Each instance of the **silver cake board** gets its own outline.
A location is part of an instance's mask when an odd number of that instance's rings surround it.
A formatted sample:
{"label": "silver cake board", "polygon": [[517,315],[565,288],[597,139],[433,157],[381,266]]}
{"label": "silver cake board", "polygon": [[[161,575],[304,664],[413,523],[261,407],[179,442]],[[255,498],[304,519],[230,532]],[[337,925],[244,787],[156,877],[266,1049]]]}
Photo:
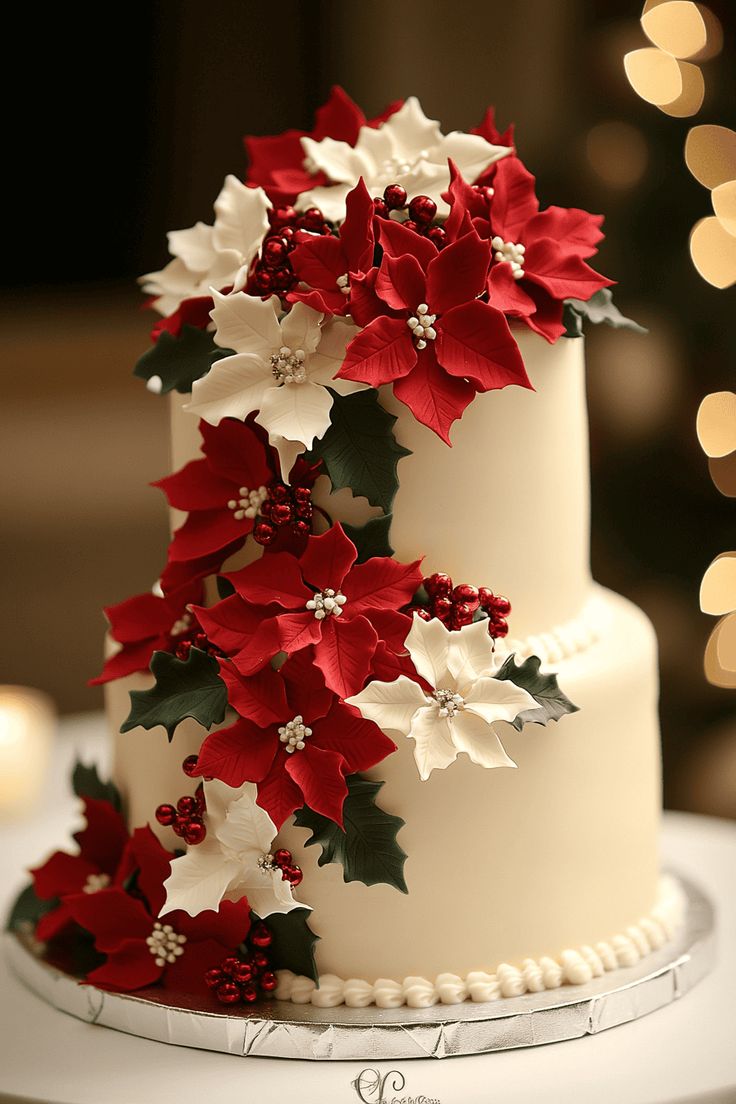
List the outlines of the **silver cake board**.
{"label": "silver cake board", "polygon": [[712,967],[715,947],[713,907],[703,893],[686,879],[679,879],[686,896],[686,918],[674,940],[631,967],[623,967],[581,986],[566,985],[558,989],[482,1003],[439,1004],[425,1009],[336,1008],[322,1008],[273,1000],[217,1012],[212,998],[172,1000],[171,994],[153,988],[132,994],[109,993],[79,982],[76,977],[46,960],[30,938],[17,934],[6,939],[9,964],[21,981],[52,1006],[81,1020],[156,1041],[243,1056],[316,1060],[384,1060],[461,1056],[538,1045],[584,1037],[637,1019],[669,1004],[687,993]]}

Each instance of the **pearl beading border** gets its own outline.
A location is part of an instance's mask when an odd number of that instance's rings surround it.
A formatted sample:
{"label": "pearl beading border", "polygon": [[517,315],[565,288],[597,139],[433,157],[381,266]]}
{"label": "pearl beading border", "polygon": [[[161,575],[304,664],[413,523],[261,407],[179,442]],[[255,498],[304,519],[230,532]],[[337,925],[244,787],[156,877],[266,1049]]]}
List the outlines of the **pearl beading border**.
{"label": "pearl beading border", "polygon": [[407,977],[401,982],[382,978],[373,983],[360,979],[344,980],[332,974],[321,975],[318,988],[313,980],[285,970],[277,971],[278,985],[273,995],[280,1000],[326,1008],[342,1005],[360,1008],[374,1004],[380,1008],[426,1008],[439,1004],[453,1005],[469,1000],[477,1003],[559,988],[563,985],[582,985],[620,967],[633,966],[642,958],[659,949],[672,938],[684,919],[685,895],[677,880],[668,874],[659,879],[657,899],[650,913],[609,940],[562,951],[558,957],[525,958],[519,967],[506,963],[500,963],[492,974],[474,970],[464,978],[450,973],[439,974],[433,981],[420,977]]}
{"label": "pearl beading border", "polygon": [[502,658],[512,653],[522,659],[535,655],[541,660],[542,665],[550,665],[559,663],[587,649],[601,638],[606,617],[604,595],[595,592],[587,601],[577,617],[546,632],[531,635],[524,638],[508,638],[497,641],[496,648],[497,654]]}

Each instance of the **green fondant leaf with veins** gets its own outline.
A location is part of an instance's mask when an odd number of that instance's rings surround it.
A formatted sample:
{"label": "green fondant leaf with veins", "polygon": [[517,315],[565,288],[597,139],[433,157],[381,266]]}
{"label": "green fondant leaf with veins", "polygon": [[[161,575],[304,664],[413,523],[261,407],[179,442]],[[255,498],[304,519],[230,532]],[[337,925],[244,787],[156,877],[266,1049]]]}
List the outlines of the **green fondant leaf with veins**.
{"label": "green fondant leaf with veins", "polygon": [[392,518],[392,514],[388,513],[380,517],[373,518],[363,525],[358,527],[343,522],[343,528],[346,534],[356,547],[358,554],[357,562],[361,563],[373,557],[390,557],[394,555],[394,550],[391,545],[389,537]]}
{"label": "green fondant leaf with veins", "polygon": [[566,327],[565,337],[574,338],[583,336],[583,324],[586,320],[594,324],[605,323],[615,328],[625,328],[641,334],[648,333],[647,329],[622,314],[614,303],[610,288],[604,288],[594,294],[589,300],[569,299],[565,301],[563,311],[563,322]]}
{"label": "green fondant leaf with veins", "polygon": [[217,661],[202,650],[192,647],[186,660],[181,660],[166,651],[155,651],[149,667],[156,680],[154,687],[144,691],[130,691],[131,711],[121,728],[123,733],[140,726],[149,730],[160,725],[165,727],[170,741],[178,724],[186,718],[192,718],[208,729],[224,719],[227,703],[227,692],[225,684],[221,678]]}
{"label": "green fondant leaf with veins", "polygon": [[72,774],[72,788],[75,795],[81,798],[92,798],[106,801],[112,805],[117,811],[121,811],[121,800],[119,791],[112,781],[105,782],[101,780],[95,765],[87,766],[78,760],[75,764]]}
{"label": "green fondant leaf with veins", "polygon": [[397,443],[393,431],[396,418],[383,409],[378,400],[377,391],[370,389],[342,396],[332,392],[334,400],[331,412],[331,424],[321,440],[316,441],[311,455],[316,459],[321,457],[334,491],[347,486],[355,497],[364,496],[372,505],[380,507],[384,514],[389,514],[398,487],[397,466],[399,459],[411,453]]}
{"label": "green fondant leaf with veins", "polygon": [[314,954],[314,946],[319,938],[310,928],[307,921],[311,910],[304,908],[295,908],[286,913],[273,913],[267,917],[266,923],[272,934],[272,942],[269,948],[269,956],[275,969],[289,969],[295,974],[308,977],[318,983],[319,979]]}
{"label": "green fondant leaf with veins", "polygon": [[150,349],[139,358],[134,370],[134,375],[147,381],[156,380],[158,385],[150,388],[160,393],[167,393],[173,390],[185,394],[191,391],[193,382],[206,375],[214,361],[228,355],[231,351],[217,347],[210,332],[185,324],[178,337],[164,330]]}
{"label": "green fondant leaf with veins", "polygon": [[536,656],[531,656],[520,665],[516,664],[514,656],[510,655],[506,660],[495,677],[501,680],[508,680],[527,691],[537,702],[537,708],[520,713],[512,723],[513,727],[519,732],[525,723],[537,723],[545,725],[550,721],[557,721],[564,715],[578,711],[578,707],[571,702],[559,687],[556,674],[544,674],[540,672],[541,660]]}
{"label": "green fondant leaf with veins", "polygon": [[404,893],[408,892],[403,871],[406,855],[395,838],[405,822],[399,817],[385,812],[375,804],[375,798],[384,783],[371,781],[356,774],[346,777],[348,789],[343,808],[344,831],[334,822],[304,806],[296,812],[294,822],[296,826],[309,829],[313,834],[304,846],[317,844],[323,849],[317,864],[340,863],[343,867],[344,882],[359,881],[368,886],[381,883],[391,885]]}

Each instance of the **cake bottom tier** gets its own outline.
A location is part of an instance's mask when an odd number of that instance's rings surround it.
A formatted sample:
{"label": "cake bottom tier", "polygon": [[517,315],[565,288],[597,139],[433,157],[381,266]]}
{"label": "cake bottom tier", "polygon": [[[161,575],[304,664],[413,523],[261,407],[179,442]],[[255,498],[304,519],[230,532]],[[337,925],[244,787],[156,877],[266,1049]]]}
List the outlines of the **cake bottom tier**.
{"label": "cake bottom tier", "polygon": [[[296,896],[311,907],[310,926],[320,938],[315,950],[321,985],[282,973],[278,996],[316,1003],[427,1004],[469,998],[482,1000],[587,978],[661,944],[677,921],[677,892],[659,887],[658,838],[661,803],[656,640],[643,612],[619,596],[596,587],[581,624],[569,626],[557,634],[526,642],[559,677],[560,685],[581,710],[545,727],[529,724],[519,733],[502,723],[498,733],[517,768],[483,769],[462,755],[448,768],[420,781],[410,739],[368,775],[385,783],[377,800],[382,808],[406,821],[397,838],[406,853],[407,895],[385,884],[344,883],[341,865],[318,866],[320,846],[304,847],[311,834],[287,821],[276,845],[290,848],[305,876]],[[114,777],[123,794],[131,827],[150,822],[165,844],[174,847],[175,837],[155,823],[153,812],[161,801],[172,800],[187,789],[180,767],[183,757],[197,751],[205,732],[194,722],[183,723],[169,746],[163,734],[137,730],[115,738]],[[108,687],[108,712],[114,732],[128,712],[128,689],[149,684],[148,676],[135,676]]]}
{"label": "cake bottom tier", "polygon": [[500,962],[519,967],[527,960],[539,961],[627,931],[656,908],[659,876],[658,837],[661,804],[656,641],[650,623],[639,609],[618,596],[599,590],[596,601],[597,641],[555,664],[561,686],[581,710],[546,727],[528,725],[519,733],[503,722],[498,734],[518,768],[483,769],[462,755],[447,769],[434,771],[427,781],[420,781],[409,738],[369,775],[385,783],[377,799],[381,807],[406,821],[397,838],[406,853],[407,895],[387,885],[345,884],[341,865],[318,866],[319,846],[304,847],[310,832],[287,824],[278,841],[294,852],[305,875],[297,896],[313,908],[309,926],[321,937],[315,953],[320,974],[374,983],[379,979],[432,979],[449,974],[463,979],[476,972],[495,973]]}

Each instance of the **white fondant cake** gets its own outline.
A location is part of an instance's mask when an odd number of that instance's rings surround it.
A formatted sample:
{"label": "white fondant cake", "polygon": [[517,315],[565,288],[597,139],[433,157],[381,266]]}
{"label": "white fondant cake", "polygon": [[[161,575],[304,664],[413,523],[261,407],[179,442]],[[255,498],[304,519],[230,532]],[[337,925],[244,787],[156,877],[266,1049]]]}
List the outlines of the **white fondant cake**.
{"label": "white fondant cake", "polygon": [[162,319],[135,371],[171,402],[172,473],[158,482],[171,508],[172,532],[165,569],[154,589],[107,609],[110,633],[103,672],[114,750],[113,785],[76,773],[88,820],[76,864],[54,858],[34,873],[36,896],[52,903],[35,932],[50,940],[74,923],[91,933],[104,960],[86,979],[113,989],[138,990],[154,984],[225,1005],[272,997],[325,1007],[479,1002],[585,982],[654,951],[670,938],[680,919],[683,895],[659,870],[660,769],[656,638],[641,610],[593,583],[589,565],[589,471],[583,321],[627,322],[611,304],[610,282],[588,264],[602,235],[600,215],[539,204],[533,178],[489,113],[471,134],[444,134],[412,98],[371,121],[338,89],[310,135],[247,140],[252,163],[246,186],[229,175],[215,203],[215,222],[168,235],[173,261],[142,281]]}

